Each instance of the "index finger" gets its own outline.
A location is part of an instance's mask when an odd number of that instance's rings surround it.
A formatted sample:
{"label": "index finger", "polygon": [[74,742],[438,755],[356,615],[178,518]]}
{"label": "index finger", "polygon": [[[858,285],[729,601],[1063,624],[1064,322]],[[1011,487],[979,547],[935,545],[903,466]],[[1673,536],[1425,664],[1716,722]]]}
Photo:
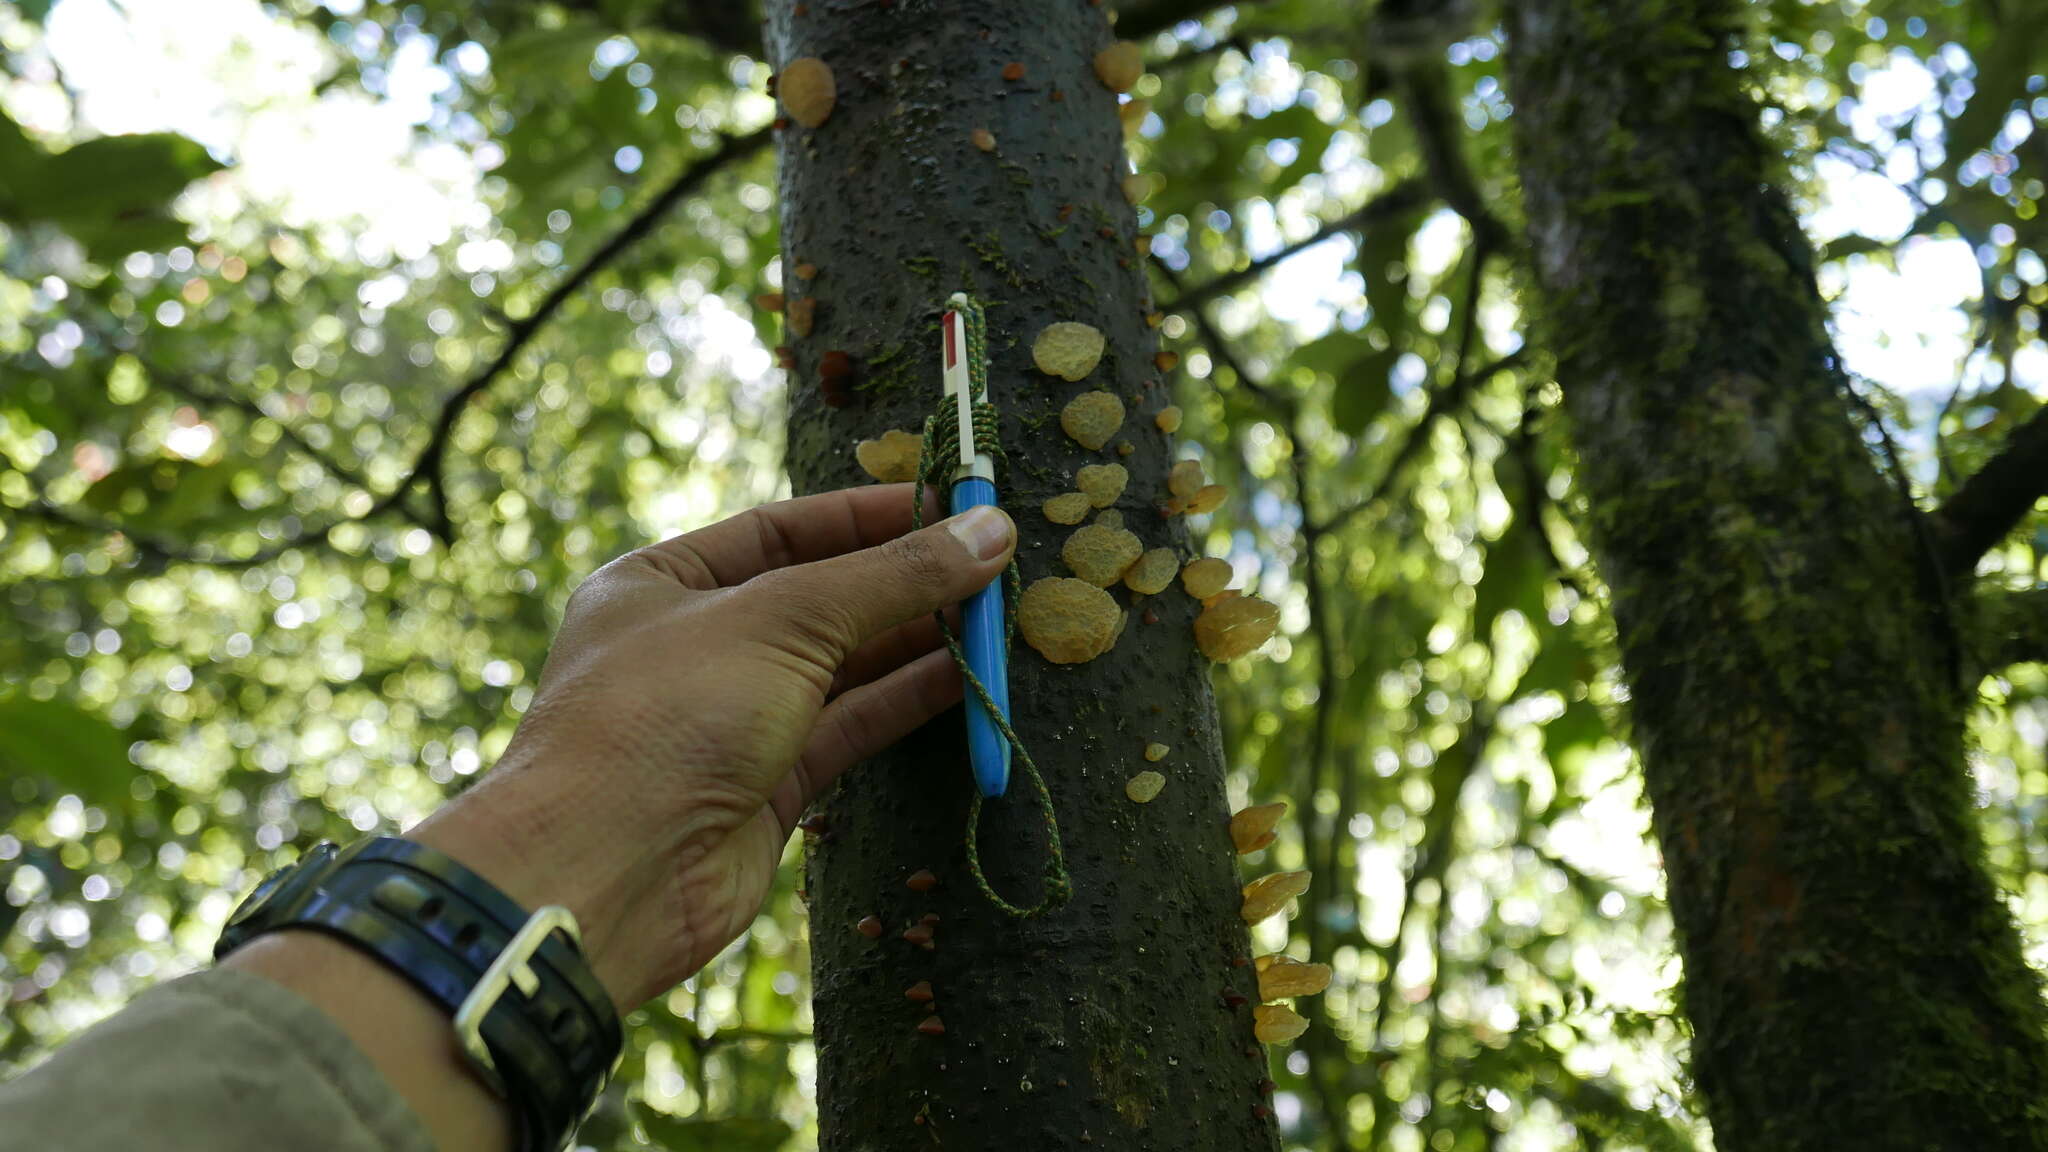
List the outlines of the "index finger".
{"label": "index finger", "polygon": [[[700,529],[643,548],[632,554],[688,587],[700,590],[737,585],[765,572],[873,547],[911,531],[912,483],[896,483],[845,489],[761,505]],[[934,491],[922,493],[926,524],[945,516]]]}

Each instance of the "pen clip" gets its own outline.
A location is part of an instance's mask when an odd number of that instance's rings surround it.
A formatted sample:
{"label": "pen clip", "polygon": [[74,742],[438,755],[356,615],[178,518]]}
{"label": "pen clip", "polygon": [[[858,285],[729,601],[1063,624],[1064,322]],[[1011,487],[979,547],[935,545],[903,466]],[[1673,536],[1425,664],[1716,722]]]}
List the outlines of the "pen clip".
{"label": "pen clip", "polygon": [[948,302],[956,306],[944,312],[942,319],[944,395],[955,396],[958,426],[959,464],[963,469],[975,464],[976,451],[972,421],[972,406],[975,400],[969,369],[965,319],[958,306],[964,302],[964,297],[957,294]]}

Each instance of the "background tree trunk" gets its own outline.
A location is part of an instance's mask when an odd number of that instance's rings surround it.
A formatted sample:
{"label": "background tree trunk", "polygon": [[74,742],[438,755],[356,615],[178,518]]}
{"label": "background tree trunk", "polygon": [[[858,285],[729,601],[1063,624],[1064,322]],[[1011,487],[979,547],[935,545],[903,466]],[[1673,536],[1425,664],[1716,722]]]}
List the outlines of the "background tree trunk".
{"label": "background tree trunk", "polygon": [[1596,561],[1609,588],[1685,966],[1685,1006],[1696,1029],[1692,1067],[1723,1151],[2048,1147],[2048,1055],[2036,982],[1985,870],[1964,759],[1954,631],[1922,518],[1875,464],[1826,333],[1808,248],[1784,197],[1770,186],[1784,176],[1759,137],[1756,107],[1730,63],[1742,9],[1718,0],[1616,6],[1591,0],[1534,0],[1514,8],[1510,75],[1530,237],[1576,446]]}
{"label": "background tree trunk", "polygon": [[[1205,664],[1192,643],[1193,602],[1175,588],[1134,613],[1114,652],[1085,665],[1055,668],[1018,642],[1011,658],[1017,728],[1047,773],[1075,885],[1072,903],[1052,916],[1016,921],[976,893],[963,860],[963,831],[971,783],[959,723],[941,723],[850,777],[826,805],[809,866],[821,1146],[829,1150],[1005,1147],[1230,1150],[1276,1147],[1263,1054],[1251,1036],[1256,987],[1229,840],[1222,754]],[[1119,190],[1125,166],[1114,97],[1094,76],[1091,58],[1114,39],[1102,9],[1077,2],[979,5],[771,3],[768,38],[774,62],[817,56],[836,74],[837,108],[818,130],[791,125],[780,136],[785,291],[816,299],[814,332],[794,342],[788,467],[799,492],[866,482],[851,453],[857,440],[920,424],[940,398],[936,315],[949,292],[965,288],[987,305],[992,387],[1011,460],[1003,500],[1020,525],[1024,581],[1067,573],[1057,554],[1067,532],[1039,515],[1041,501],[1071,488],[1078,465],[1121,460],[1132,479],[1117,506],[1148,546],[1187,547],[1181,524],[1158,516],[1170,447],[1152,417],[1170,398],[1156,375],[1133,213]],[[984,813],[983,853],[992,881],[1018,904],[1036,901],[1045,847],[1025,781],[1014,777],[1010,797]],[[1102,364],[1080,385],[1049,378],[1031,368],[1031,338],[1056,319],[1089,322],[1109,340]],[[1062,434],[1056,414],[1072,395],[1097,387],[1117,393],[1130,411],[1111,447],[1091,454]],[[1122,792],[1149,740],[1169,744],[1166,792],[1140,807]],[[831,406],[819,386],[822,359],[848,354],[856,372],[850,405]],[[906,988],[930,980],[945,1034],[923,1035]],[[933,952],[902,941],[900,932],[928,912],[941,916]],[[921,895],[903,882],[921,867],[935,871],[941,886]],[[874,942],[853,929],[868,914],[887,927]],[[995,151],[977,149],[974,129],[993,132]],[[818,269],[808,284],[787,271],[803,263]]]}

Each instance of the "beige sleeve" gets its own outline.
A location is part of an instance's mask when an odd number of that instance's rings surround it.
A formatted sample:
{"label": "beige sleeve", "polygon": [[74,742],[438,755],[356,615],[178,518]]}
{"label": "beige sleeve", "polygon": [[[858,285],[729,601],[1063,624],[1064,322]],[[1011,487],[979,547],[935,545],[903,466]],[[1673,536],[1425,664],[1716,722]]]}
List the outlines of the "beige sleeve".
{"label": "beige sleeve", "polygon": [[0,1151],[155,1149],[164,1152],[269,1152],[278,1149],[321,1149],[336,1152],[433,1152],[424,1124],[331,1018],[290,991],[255,974],[215,968],[147,990],[126,1008],[63,1046],[46,1063],[0,1086]]}

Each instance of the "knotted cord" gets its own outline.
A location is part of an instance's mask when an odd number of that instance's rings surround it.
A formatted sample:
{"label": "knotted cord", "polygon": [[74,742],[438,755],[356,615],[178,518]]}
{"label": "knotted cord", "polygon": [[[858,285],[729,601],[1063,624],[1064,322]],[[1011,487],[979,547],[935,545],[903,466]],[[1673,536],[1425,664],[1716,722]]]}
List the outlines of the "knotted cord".
{"label": "knotted cord", "polygon": [[[1013,917],[1026,918],[1044,914],[1064,904],[1072,890],[1050,790],[1032,758],[984,683],[972,670],[964,652],[942,614],[935,614],[946,644],[964,680],[1014,752],[1032,788],[1044,825],[1049,849],[1040,901],[1026,908],[1010,903],[994,890],[979,860],[978,831],[983,799],[978,786],[972,792],[965,836],[967,864],[978,889],[996,908]],[[1008,467],[1001,443],[998,412],[987,400],[986,322],[981,306],[970,297],[956,307],[964,327],[973,402],[970,417],[975,450],[989,455],[999,471]],[[949,489],[960,454],[955,402],[947,396],[939,409],[925,420],[918,471],[922,484],[912,493],[913,528],[923,527],[923,483]],[[1021,575],[1014,555],[1003,576],[1006,588],[1006,646],[1015,639],[1017,606],[1021,597]]]}

